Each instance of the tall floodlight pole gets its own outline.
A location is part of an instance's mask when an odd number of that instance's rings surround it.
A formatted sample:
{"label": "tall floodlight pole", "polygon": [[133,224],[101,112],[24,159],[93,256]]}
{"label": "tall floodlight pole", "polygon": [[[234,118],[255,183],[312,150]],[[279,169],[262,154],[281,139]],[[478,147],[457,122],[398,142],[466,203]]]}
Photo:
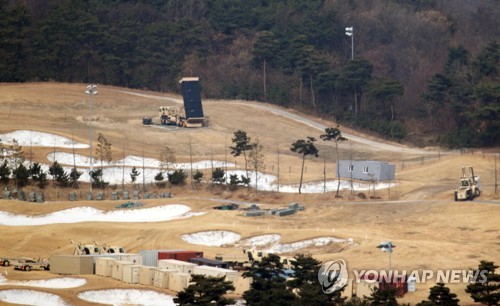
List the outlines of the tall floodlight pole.
{"label": "tall floodlight pole", "polygon": [[93,159],[92,154],[93,156],[92,149],[92,96],[97,94],[98,93],[97,89],[97,85],[92,84],[87,86],[86,94],[90,95],[89,96],[90,112],[89,122],[90,132],[90,152],[89,156],[90,160],[89,174],[90,180],[89,179],[90,187],[90,191],[92,194],[93,175],[94,171],[93,170]]}
{"label": "tall floodlight pole", "polygon": [[384,252],[388,252],[389,254],[389,274],[392,270],[391,261],[392,260],[391,255],[392,257],[393,248],[397,247],[391,243],[393,242],[390,241],[388,242],[383,241],[377,248],[379,248]]}
{"label": "tall floodlight pole", "polygon": [[349,27],[346,27],[345,29],[345,33],[346,35],[351,37],[351,60],[355,59],[354,58],[354,37],[353,26]]}

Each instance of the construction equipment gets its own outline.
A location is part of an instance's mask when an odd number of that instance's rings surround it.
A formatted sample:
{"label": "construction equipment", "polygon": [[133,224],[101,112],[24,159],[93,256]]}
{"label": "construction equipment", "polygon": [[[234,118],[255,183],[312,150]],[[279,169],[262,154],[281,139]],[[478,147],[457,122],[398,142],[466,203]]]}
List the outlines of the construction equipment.
{"label": "construction equipment", "polygon": [[47,271],[50,270],[50,264],[48,260],[41,259],[37,260],[29,258],[23,258],[25,259],[20,259],[19,261],[14,267],[15,270],[30,271],[35,269],[38,270],[42,270],[42,269]]}
{"label": "construction equipment", "polygon": [[[216,260],[227,262],[229,266],[233,269],[237,270],[242,269],[240,270],[248,269],[257,264],[262,260],[262,258],[267,256],[272,253],[263,250],[249,249],[244,249],[241,255],[237,254],[227,255],[217,254],[215,257]],[[289,269],[293,268],[292,263],[293,258],[285,256],[280,256],[280,262],[284,269]]]}
{"label": "construction equipment", "polygon": [[479,177],[474,175],[473,167],[469,166],[462,166],[462,175],[460,179],[460,186],[454,190],[454,201],[463,200],[472,200],[476,197],[480,195],[480,182]]}

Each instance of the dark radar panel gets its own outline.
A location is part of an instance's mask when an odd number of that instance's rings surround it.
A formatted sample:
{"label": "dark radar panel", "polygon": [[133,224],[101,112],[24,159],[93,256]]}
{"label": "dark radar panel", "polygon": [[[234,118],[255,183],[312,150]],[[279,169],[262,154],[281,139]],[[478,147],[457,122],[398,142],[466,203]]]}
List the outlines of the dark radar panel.
{"label": "dark radar panel", "polygon": [[182,93],[184,102],[185,115],[187,120],[191,118],[202,118],[204,117],[201,99],[199,79],[198,77],[190,77],[188,78],[183,78],[180,80]]}

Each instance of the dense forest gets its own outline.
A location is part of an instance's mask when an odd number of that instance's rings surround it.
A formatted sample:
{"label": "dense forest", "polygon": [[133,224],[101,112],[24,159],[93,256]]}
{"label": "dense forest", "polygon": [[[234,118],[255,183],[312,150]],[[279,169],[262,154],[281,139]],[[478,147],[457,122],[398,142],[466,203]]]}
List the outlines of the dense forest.
{"label": "dense forest", "polygon": [[[67,82],[89,82],[160,91],[179,92],[178,81],[182,76],[200,76],[205,97],[265,101],[305,112],[378,133],[386,137],[421,145],[440,144],[452,147],[496,146],[500,144],[500,48],[499,39],[500,2],[494,0],[202,0],[0,0],[0,82],[54,81]],[[353,36],[346,35],[346,27],[353,27]]]}

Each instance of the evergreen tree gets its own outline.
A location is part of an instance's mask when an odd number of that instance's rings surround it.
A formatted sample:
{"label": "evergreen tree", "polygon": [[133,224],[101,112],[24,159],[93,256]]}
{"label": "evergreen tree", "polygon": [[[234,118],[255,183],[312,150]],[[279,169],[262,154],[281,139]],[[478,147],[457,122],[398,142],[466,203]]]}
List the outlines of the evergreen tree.
{"label": "evergreen tree", "polygon": [[204,174],[198,170],[194,173],[193,178],[194,182],[198,183],[198,185],[201,181],[201,178],[202,180]]}
{"label": "evergreen tree", "polygon": [[13,174],[15,176],[18,188],[19,187],[23,187],[29,184],[29,175],[30,175],[29,171],[23,163],[20,163],[16,169],[14,169]]}
{"label": "evergreen tree", "polygon": [[96,168],[92,174],[92,186],[95,187],[101,186],[102,189],[104,185],[107,185],[107,182],[104,182],[103,177],[104,173],[102,168],[98,168],[97,170]]}
{"label": "evergreen tree", "polygon": [[174,302],[180,305],[229,305],[234,303],[233,299],[223,297],[228,291],[236,289],[235,288],[230,281],[225,281],[225,276],[219,277],[213,277],[193,274],[191,280],[192,284],[182,291],[178,293],[176,298],[174,298]]}
{"label": "evergreen tree", "polygon": [[56,161],[54,161],[52,165],[51,165],[49,169],[49,173],[52,177],[55,182],[60,186],[63,187],[67,186],[69,178],[68,174],[64,170],[62,166]]}
{"label": "evergreen tree", "polygon": [[168,172],[168,179],[171,185],[183,185],[187,176],[183,169],[178,169],[169,174]]}
{"label": "evergreen tree", "polygon": [[78,185],[78,181],[79,179],[83,173],[83,172],[77,170],[77,168],[73,167],[71,170],[70,175],[69,173],[69,178],[71,182],[72,186],[77,187]]}
{"label": "evergreen tree", "polygon": [[288,283],[289,287],[297,290],[299,305],[316,305],[320,306],[322,305],[327,306],[342,305],[345,299],[341,297],[342,290],[328,294],[324,293],[321,286],[318,282],[318,275],[321,266],[321,262],[315,259],[310,255],[299,254],[293,257],[292,263],[294,274],[293,278]]}
{"label": "evergreen tree", "polygon": [[46,186],[47,182],[47,173],[45,173],[42,169],[40,164],[35,162],[30,166],[29,171],[30,174],[33,181],[37,182],[37,183],[40,188],[44,188]]}
{"label": "evergreen tree", "polygon": [[337,164],[336,169],[337,167],[337,182],[338,180],[336,195],[337,196],[339,195],[340,183],[340,170],[338,164],[339,166],[338,160],[339,162],[339,154],[338,147],[339,143],[344,142],[342,141],[347,141],[347,138],[343,137],[341,132],[339,128],[339,126],[335,127],[337,128],[326,128],[325,130],[325,134],[320,135],[320,138],[324,141],[333,141],[335,144],[336,154]]}
{"label": "evergreen tree", "polygon": [[8,165],[7,160],[4,160],[3,164],[0,167],[0,181],[5,185],[7,185],[9,183],[11,172],[10,168]]}
{"label": "evergreen tree", "polygon": [[270,254],[267,256],[262,258],[260,262],[253,266],[250,270],[243,273],[243,277],[251,277],[252,281],[250,289],[243,294],[246,304],[250,306],[256,305],[261,306],[273,305],[280,306],[299,305],[296,295],[287,287],[286,279],[284,277],[283,267],[280,261],[280,257],[274,254]]}
{"label": "evergreen tree", "polygon": [[157,183],[156,182],[157,186],[158,186],[163,188],[165,185],[166,184],[162,181],[164,181],[164,177],[162,171],[159,171],[155,176],[154,178]]}
{"label": "evergreen tree", "polygon": [[[136,168],[135,166],[134,166],[131,171],[130,175],[132,183],[136,183],[135,182],[137,178],[140,174],[140,173]],[[162,179],[163,181],[163,177],[162,175]]]}
{"label": "evergreen tree", "polygon": [[396,298],[396,288],[392,288],[382,289],[375,287],[370,297],[367,298],[371,306],[397,306],[398,304]]}
{"label": "evergreen tree", "polygon": [[293,143],[290,149],[292,151],[302,155],[302,161],[301,174],[299,186],[299,194],[301,194],[301,190],[303,178],[304,167],[305,161],[305,157],[308,155],[312,155],[316,157],[318,157],[318,153],[319,151],[314,144],[316,140],[316,138],[312,137],[307,137],[307,140],[300,139]]}
{"label": "evergreen tree", "polygon": [[211,179],[213,183],[221,184],[224,182],[225,178],[225,171],[221,168],[217,167],[217,169],[216,167],[212,173],[212,177]]}
{"label": "evergreen tree", "polygon": [[423,301],[417,304],[417,306],[458,306],[460,300],[456,298],[458,296],[455,294],[450,292],[450,289],[443,284],[445,283],[438,283],[430,289],[430,293],[427,301]]}
{"label": "evergreen tree", "polygon": [[473,275],[477,275],[477,278],[467,285],[465,291],[470,294],[473,300],[482,304],[490,306],[495,305],[499,305],[500,301],[500,274],[496,273],[496,269],[500,266],[495,265],[493,262],[482,260],[479,265],[477,270],[473,270]]}

